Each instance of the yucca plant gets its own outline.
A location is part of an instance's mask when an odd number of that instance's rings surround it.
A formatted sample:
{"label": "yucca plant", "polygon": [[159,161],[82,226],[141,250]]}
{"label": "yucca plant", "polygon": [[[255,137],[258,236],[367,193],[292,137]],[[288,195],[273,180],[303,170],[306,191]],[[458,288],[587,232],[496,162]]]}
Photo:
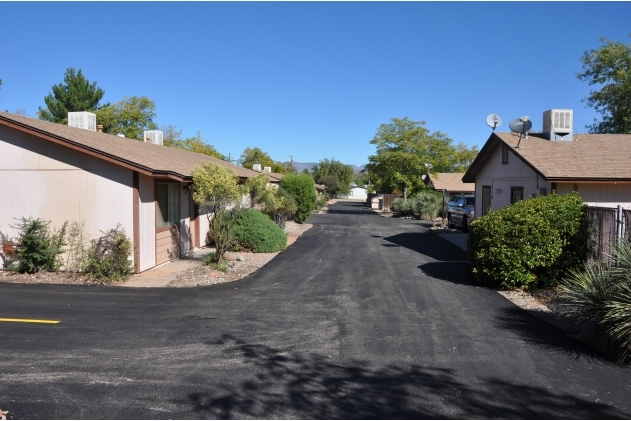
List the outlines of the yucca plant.
{"label": "yucca plant", "polygon": [[563,313],[581,323],[583,339],[591,345],[621,362],[631,362],[631,244],[630,240],[624,240],[613,246],[611,251],[604,262],[598,262],[590,266],[586,265],[583,270],[574,270],[560,283],[562,303],[561,309]]}

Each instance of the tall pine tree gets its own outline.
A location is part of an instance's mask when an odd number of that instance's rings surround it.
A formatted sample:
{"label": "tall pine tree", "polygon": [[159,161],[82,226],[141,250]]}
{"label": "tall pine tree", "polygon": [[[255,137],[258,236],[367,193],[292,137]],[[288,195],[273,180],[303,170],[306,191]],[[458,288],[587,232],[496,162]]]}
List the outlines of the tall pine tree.
{"label": "tall pine tree", "polygon": [[83,75],[80,68],[76,73],[74,68],[68,68],[65,73],[64,82],[53,86],[51,92],[44,98],[47,108],[43,110],[40,106],[38,112],[38,117],[43,120],[54,122],[62,124],[67,124],[68,118],[68,112],[89,111],[93,112],[99,109],[99,102],[104,95],[104,91],[96,86],[96,81],[91,83]]}

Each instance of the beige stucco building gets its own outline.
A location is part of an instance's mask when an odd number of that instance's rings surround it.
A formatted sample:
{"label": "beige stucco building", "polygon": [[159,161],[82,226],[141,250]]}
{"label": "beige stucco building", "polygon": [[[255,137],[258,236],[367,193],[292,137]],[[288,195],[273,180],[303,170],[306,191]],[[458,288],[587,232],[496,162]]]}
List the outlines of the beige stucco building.
{"label": "beige stucco building", "polygon": [[121,224],[133,242],[134,250],[133,256],[134,272],[140,272],[174,259],[204,245],[208,226],[206,215],[200,215],[190,192],[193,168],[205,162],[210,162],[233,169],[243,181],[260,173],[205,155],[97,132],[0,112],[0,231],[12,237],[16,235],[14,218],[33,217],[51,221],[51,228],[60,227],[64,221],[84,221],[89,238],[97,238],[104,231]]}
{"label": "beige stucco building", "polygon": [[462,179],[466,183],[475,183],[476,206],[475,215],[485,215],[489,209],[496,210],[507,206],[519,200],[539,195],[545,195],[555,191],[559,194],[577,191],[585,203],[592,206],[615,207],[619,204],[626,208],[631,207],[631,134],[577,134],[567,133],[562,141],[556,136],[545,133],[530,134],[526,137],[517,133],[495,133],[491,135]]}

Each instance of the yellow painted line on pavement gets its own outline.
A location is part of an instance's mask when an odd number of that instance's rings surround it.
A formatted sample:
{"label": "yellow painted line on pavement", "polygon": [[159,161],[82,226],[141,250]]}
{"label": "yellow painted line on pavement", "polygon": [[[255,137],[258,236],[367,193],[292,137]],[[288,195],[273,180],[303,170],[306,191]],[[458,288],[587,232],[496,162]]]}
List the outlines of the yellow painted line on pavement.
{"label": "yellow painted line on pavement", "polygon": [[52,324],[56,324],[60,322],[59,320],[49,320],[27,319],[5,318],[0,318],[0,322],[10,322],[31,323],[35,323]]}

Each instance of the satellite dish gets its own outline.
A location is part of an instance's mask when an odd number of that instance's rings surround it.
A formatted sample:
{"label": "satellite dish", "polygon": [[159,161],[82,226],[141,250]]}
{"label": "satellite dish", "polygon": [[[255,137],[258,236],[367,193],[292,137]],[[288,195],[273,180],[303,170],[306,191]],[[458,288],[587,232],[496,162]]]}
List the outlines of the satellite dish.
{"label": "satellite dish", "polygon": [[495,128],[500,126],[502,122],[502,120],[500,116],[496,114],[491,114],[487,116],[486,121],[488,126],[492,127],[492,128],[494,132]]}
{"label": "satellite dish", "polygon": [[528,137],[528,132],[532,127],[532,123],[527,115],[517,119],[512,120],[509,124],[511,130],[520,134],[519,140],[517,146],[514,148],[518,149],[521,141],[522,135],[526,134],[526,140]]}
{"label": "satellite dish", "polygon": [[524,120],[523,116],[521,119],[516,119],[512,120],[509,124],[510,129],[515,132],[522,134],[523,134],[529,131],[532,127],[532,122],[526,118],[524,122],[523,118]]}

